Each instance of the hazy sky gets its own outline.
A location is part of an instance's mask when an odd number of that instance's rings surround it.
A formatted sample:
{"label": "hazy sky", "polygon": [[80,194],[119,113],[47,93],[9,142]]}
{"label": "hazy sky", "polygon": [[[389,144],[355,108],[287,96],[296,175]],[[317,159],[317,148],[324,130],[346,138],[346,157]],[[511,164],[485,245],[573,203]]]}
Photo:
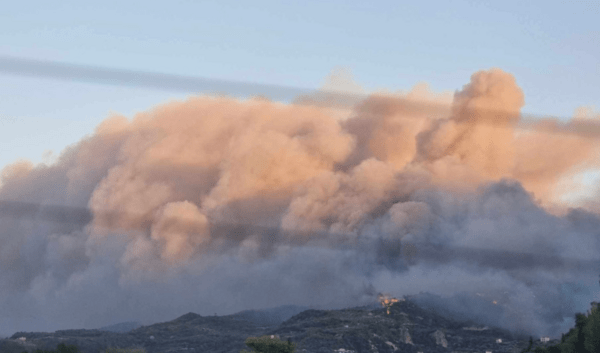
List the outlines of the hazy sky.
{"label": "hazy sky", "polygon": [[[4,4],[0,16],[0,55],[120,68],[311,88],[319,87],[326,75],[337,66],[351,70],[358,82],[367,89],[407,90],[418,82],[427,82],[436,91],[455,91],[467,83],[471,74],[477,70],[498,67],[514,75],[525,94],[524,112],[568,117],[579,106],[600,106],[600,64],[600,27],[597,23],[600,13],[598,1],[503,1],[485,5],[475,1],[307,1],[289,2],[267,1],[199,1],[143,2],[106,0],[100,2],[62,1],[58,2],[14,1]],[[65,146],[78,140],[112,112],[129,115],[171,98],[184,98],[185,94],[152,90],[126,88],[0,75],[0,166],[23,157],[40,162],[45,151],[52,150],[56,156]]]}

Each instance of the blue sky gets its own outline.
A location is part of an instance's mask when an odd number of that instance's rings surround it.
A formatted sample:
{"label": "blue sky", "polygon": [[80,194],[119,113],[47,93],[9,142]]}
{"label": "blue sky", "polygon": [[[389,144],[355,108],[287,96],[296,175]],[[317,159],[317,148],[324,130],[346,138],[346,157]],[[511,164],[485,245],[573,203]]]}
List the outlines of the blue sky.
{"label": "blue sky", "polygon": [[[367,89],[407,90],[418,82],[428,82],[434,91],[459,90],[476,70],[497,67],[514,74],[526,97],[524,112],[567,117],[579,106],[600,106],[600,6],[598,1],[498,1],[485,3],[473,1],[288,1],[198,1],[106,1],[14,2],[4,4],[0,16],[0,55],[129,69],[310,88],[318,88],[332,68],[343,67],[352,71],[357,81]],[[184,98],[186,94],[146,89],[117,87],[0,75],[0,167],[22,157],[41,162],[44,151],[51,150],[56,154],[67,145],[92,132],[95,125],[112,112],[128,115],[173,98]]]}

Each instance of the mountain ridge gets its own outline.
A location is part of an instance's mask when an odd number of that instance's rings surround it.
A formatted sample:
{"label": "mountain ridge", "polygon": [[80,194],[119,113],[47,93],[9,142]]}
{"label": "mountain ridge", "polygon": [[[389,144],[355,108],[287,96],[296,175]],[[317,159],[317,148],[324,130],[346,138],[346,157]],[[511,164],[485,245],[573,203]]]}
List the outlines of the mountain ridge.
{"label": "mountain ridge", "polygon": [[[52,333],[16,332],[10,339],[0,340],[0,352],[12,353],[31,352],[34,348],[51,349],[60,343],[73,344],[79,346],[82,353],[96,353],[105,351],[108,347],[129,348],[142,348],[148,353],[195,353],[199,352],[236,353],[245,348],[244,340],[251,336],[273,335],[285,340],[289,339],[297,345],[297,352],[317,353],[332,352],[371,352],[391,353],[399,351],[406,352],[479,352],[483,351],[504,352],[518,352],[527,346],[526,337],[501,329],[479,325],[473,322],[452,320],[427,309],[422,308],[410,300],[401,300],[386,308],[369,306],[332,310],[305,309],[278,323],[274,317],[299,311],[301,307],[268,309],[261,314],[251,310],[224,316],[203,316],[190,312],[170,321],[139,327],[125,333],[96,330],[63,330]],[[29,346],[21,345],[21,351],[3,349],[18,343],[21,336]],[[272,318],[264,321],[261,315],[269,318],[270,313]],[[266,322],[274,323],[267,326],[259,325]]]}

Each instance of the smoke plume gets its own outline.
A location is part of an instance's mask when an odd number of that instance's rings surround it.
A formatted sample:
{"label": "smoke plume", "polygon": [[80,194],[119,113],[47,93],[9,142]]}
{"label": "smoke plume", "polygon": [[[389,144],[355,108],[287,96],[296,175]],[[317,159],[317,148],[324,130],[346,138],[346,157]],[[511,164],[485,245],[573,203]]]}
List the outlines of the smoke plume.
{"label": "smoke plume", "polygon": [[[1,171],[0,199],[5,201],[0,222],[0,332],[92,328],[134,319],[146,323],[167,320],[190,311],[209,314],[290,304],[325,307],[342,307],[373,302],[380,291],[399,296],[427,292],[451,301],[456,312],[523,332],[556,335],[570,325],[575,312],[585,310],[597,294],[600,217],[591,209],[567,209],[558,202],[568,180],[581,171],[597,167],[598,146],[587,135],[575,133],[595,118],[579,116],[564,124],[547,118],[523,128],[520,111],[525,98],[512,75],[497,69],[474,73],[470,81],[449,100],[419,85],[408,94],[375,93],[344,113],[322,105],[276,103],[268,100],[199,96],[160,105],[129,119],[118,115],[107,118],[93,133],[64,151],[51,166],[18,161]],[[324,97],[299,97],[302,102],[318,101]]]}

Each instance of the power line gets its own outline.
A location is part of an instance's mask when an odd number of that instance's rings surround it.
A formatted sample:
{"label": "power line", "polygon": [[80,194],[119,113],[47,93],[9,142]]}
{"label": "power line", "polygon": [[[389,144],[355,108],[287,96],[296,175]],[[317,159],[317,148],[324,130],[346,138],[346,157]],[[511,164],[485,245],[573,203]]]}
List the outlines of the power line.
{"label": "power line", "polygon": [[[291,102],[295,104],[339,108],[353,108],[369,99],[387,99],[401,105],[404,110],[409,111],[415,109],[422,113],[436,114],[450,111],[450,106],[436,102],[413,100],[391,95],[375,94],[355,94],[271,84],[255,83],[189,76],[82,65],[51,61],[46,61],[4,56],[0,56],[0,73],[12,75],[120,86],[138,87],[198,94],[209,94],[239,97],[264,97],[278,101]],[[576,120],[564,122],[569,119],[531,114],[520,114],[520,121],[515,127],[527,130],[531,129],[552,134],[572,134],[585,138],[600,138],[600,122],[592,120]],[[515,113],[498,110],[484,110],[477,108],[471,112],[463,110],[463,114],[479,114],[484,113],[493,116],[481,123],[487,124],[495,124],[499,121],[503,121],[502,116],[508,114],[515,115]]]}
{"label": "power line", "polygon": [[317,93],[324,93],[328,94],[328,101],[323,104],[348,106],[359,102],[368,96],[359,94],[354,95],[336,92],[326,92],[305,88],[269,84],[255,83],[189,76],[111,68],[86,65],[79,65],[59,62],[35,60],[30,59],[0,56],[0,72],[5,74],[72,81],[111,85],[149,88],[190,93],[221,94],[236,96],[264,96],[275,100],[290,101],[298,97],[311,95]]}
{"label": "power line", "polygon": [[[5,74],[123,86],[142,87],[194,93],[223,94],[238,96],[265,96],[274,100],[293,101],[297,104],[315,105],[333,107],[351,107],[368,99],[370,95],[339,93],[286,86],[252,83],[148,72],[118,69],[0,56],[0,72]],[[33,219],[72,224],[83,226],[91,222],[96,215],[109,220],[122,216],[121,212],[93,212],[87,208],[29,203],[14,201],[0,201],[0,217],[11,217],[17,219]],[[580,120],[563,123],[557,119],[546,121],[540,125],[538,121],[541,116],[527,115],[529,119],[525,119],[518,126],[525,129],[530,128],[549,133],[573,134],[586,138],[600,138],[600,126],[597,122]],[[295,236],[297,231],[283,230],[276,227],[264,227],[246,224],[213,223],[213,229],[228,232],[260,232],[267,234],[290,235],[286,238],[315,239],[323,235],[329,238],[347,238],[349,235],[337,235],[326,232],[306,232],[300,237]],[[409,109],[413,108],[433,112],[450,109],[449,107],[434,102],[419,102],[397,97],[375,97],[375,99],[391,99]],[[420,255],[433,259],[442,259],[450,253],[446,249],[442,254],[434,247],[421,244]],[[454,256],[475,258],[472,248],[454,248]],[[498,257],[489,254],[488,261],[502,260],[508,253],[502,251]],[[562,263],[555,258],[541,258],[533,262]],[[477,253],[493,251],[488,249],[476,249]],[[501,111],[493,111],[492,114],[508,114]],[[528,254],[528,258],[535,258],[536,254]],[[523,259],[524,254],[515,254]]]}
{"label": "power line", "polygon": [[[435,264],[442,264],[452,262],[460,262],[473,263],[493,268],[500,268],[508,270],[517,270],[543,268],[549,270],[571,270],[596,272],[600,270],[600,259],[580,259],[568,258],[549,253],[519,252],[501,249],[446,245],[415,241],[404,241],[400,239],[382,240],[375,252],[380,252],[392,262],[399,259],[406,262],[402,264],[393,264],[400,267],[424,261]],[[318,245],[324,247],[339,249],[350,249],[354,246],[364,247],[360,237],[355,234],[331,232],[322,230],[314,231],[287,229],[279,227],[217,221],[209,224],[211,235],[221,238],[226,238],[229,242],[239,243],[249,236],[259,236],[263,245],[271,246],[278,244],[300,246]],[[89,224],[98,216],[110,231],[119,231],[118,220],[124,217],[134,219],[144,216],[129,214],[119,211],[94,211],[84,207],[64,206],[5,200],[0,200],[0,218],[10,218],[23,220],[46,221],[70,224],[83,227]],[[175,217],[168,220],[171,226],[178,225],[186,229],[194,229],[194,222]]]}

